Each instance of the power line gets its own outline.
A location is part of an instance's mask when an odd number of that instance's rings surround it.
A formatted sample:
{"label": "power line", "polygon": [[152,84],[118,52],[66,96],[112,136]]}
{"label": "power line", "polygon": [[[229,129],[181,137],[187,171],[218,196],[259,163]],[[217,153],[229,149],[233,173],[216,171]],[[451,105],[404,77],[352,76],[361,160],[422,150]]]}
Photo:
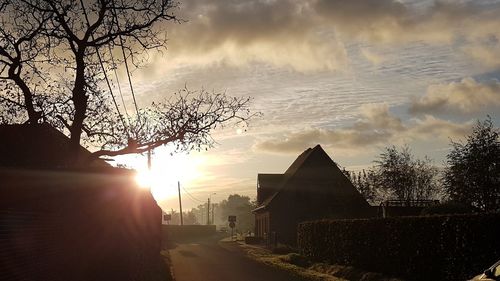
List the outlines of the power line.
{"label": "power line", "polygon": [[[120,43],[121,48],[123,57],[128,79],[131,92],[133,99],[134,104],[137,115],[139,118],[139,112],[137,104],[133,87],[132,83],[128,64],[123,41],[121,34],[118,35],[118,36]],[[114,9],[111,10],[116,21],[118,32],[121,32],[118,20],[118,18]],[[113,3],[114,6],[114,0],[112,3]]]}
{"label": "power line", "polygon": [[[105,78],[112,100],[115,106],[121,121],[122,121],[123,125],[126,130],[128,135],[128,133],[127,126],[121,114],[117,103],[115,98],[113,94],[111,85],[106,73],[99,51],[97,46],[95,46],[97,56]],[[90,28],[90,22],[84,5],[83,0],[79,0],[82,7],[85,19],[86,19],[87,27]],[[93,32],[91,35],[93,41],[94,40],[95,40]]]}
{"label": "power line", "polygon": [[130,118],[127,110],[125,102],[123,96],[119,79],[115,63],[114,58],[112,52],[111,46],[109,45],[108,44],[108,49],[110,53],[110,55],[112,62],[114,72],[119,92],[124,109],[126,115],[128,120]]}
{"label": "power line", "polygon": [[201,203],[203,203],[205,202],[196,198],[192,195],[182,186],[182,188],[188,196],[192,199]]}

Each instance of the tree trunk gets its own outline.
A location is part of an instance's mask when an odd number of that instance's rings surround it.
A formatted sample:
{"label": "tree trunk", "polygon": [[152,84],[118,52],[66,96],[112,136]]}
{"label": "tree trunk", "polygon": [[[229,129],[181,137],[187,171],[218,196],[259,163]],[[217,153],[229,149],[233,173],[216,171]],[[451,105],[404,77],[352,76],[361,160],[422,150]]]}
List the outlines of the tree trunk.
{"label": "tree trunk", "polygon": [[71,125],[70,148],[69,152],[73,161],[73,163],[77,164],[79,155],[81,135],[83,126],[83,123],[86,116],[87,103],[88,99],[85,89],[85,63],[84,59],[85,49],[81,48],[83,49],[75,54],[76,66],[76,74],[74,87],[72,91],[72,100],[74,104],[75,112],[74,119]]}
{"label": "tree trunk", "polygon": [[40,117],[34,108],[33,101],[33,94],[25,82],[21,78],[18,73],[15,72],[17,68],[19,73],[21,65],[15,63],[9,68],[8,72],[9,78],[12,79],[21,90],[23,94],[24,98],[25,109],[27,110],[29,122],[31,124],[37,124]]}

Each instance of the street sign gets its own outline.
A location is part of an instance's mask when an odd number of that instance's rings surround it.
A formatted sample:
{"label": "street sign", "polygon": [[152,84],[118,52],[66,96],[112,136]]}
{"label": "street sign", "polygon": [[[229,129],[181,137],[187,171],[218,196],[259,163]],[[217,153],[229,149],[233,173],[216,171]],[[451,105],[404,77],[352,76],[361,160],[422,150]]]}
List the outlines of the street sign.
{"label": "street sign", "polygon": [[235,227],[235,223],[234,222],[230,222],[229,225],[230,228],[234,228]]}
{"label": "street sign", "polygon": [[232,215],[231,215],[229,216],[228,217],[228,221],[231,222],[236,222],[236,216]]}

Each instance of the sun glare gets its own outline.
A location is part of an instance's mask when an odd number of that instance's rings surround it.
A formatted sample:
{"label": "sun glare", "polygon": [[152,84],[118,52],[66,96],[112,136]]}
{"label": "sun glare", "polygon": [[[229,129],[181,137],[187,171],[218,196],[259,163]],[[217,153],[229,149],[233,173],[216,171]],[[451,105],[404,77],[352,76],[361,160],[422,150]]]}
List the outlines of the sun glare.
{"label": "sun glare", "polygon": [[145,157],[135,158],[132,164],[136,169],[137,174],[135,179],[139,186],[145,188],[151,188],[151,191],[156,200],[160,201],[172,197],[177,196],[177,183],[179,182],[184,185],[188,185],[200,177],[199,167],[202,161],[201,157],[195,157],[191,155],[183,154],[176,154],[172,155],[165,153],[157,152],[152,158],[152,166],[150,171],[147,167],[147,161]]}

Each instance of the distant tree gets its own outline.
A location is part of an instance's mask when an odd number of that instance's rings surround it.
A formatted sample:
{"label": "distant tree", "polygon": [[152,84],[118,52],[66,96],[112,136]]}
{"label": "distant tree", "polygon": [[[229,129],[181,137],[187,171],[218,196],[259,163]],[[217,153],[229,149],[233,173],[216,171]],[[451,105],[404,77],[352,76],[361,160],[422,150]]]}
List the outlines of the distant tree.
{"label": "distant tree", "polygon": [[396,199],[408,202],[415,200],[419,200],[432,199],[438,195],[438,183],[437,179],[438,173],[437,169],[432,164],[431,160],[426,157],[423,160],[414,158],[408,146],[403,146],[400,151],[394,146],[386,148],[380,155],[376,163],[374,176],[379,189],[389,191]]}
{"label": "distant tree", "polygon": [[227,222],[228,215],[234,215],[237,217],[236,228],[241,231],[254,231],[254,216],[251,211],[255,208],[255,202],[252,202],[248,196],[243,196],[236,194],[227,196],[229,198],[219,203],[219,210],[220,218]]}
{"label": "distant tree", "polygon": [[199,224],[197,220],[194,212],[193,211],[189,211],[187,212],[183,212],[184,214],[183,219],[183,223],[186,225],[192,225]]}
{"label": "distant tree", "polygon": [[499,129],[493,126],[492,119],[488,116],[486,120],[477,122],[473,129],[472,133],[468,136],[465,143],[451,141],[452,148],[447,157],[447,166],[444,173],[444,184],[447,195],[454,201],[476,207],[484,211],[500,210],[500,148]]}
{"label": "distant tree", "polygon": [[377,191],[375,172],[371,170],[366,171],[364,168],[362,171],[354,172],[350,172],[348,177],[351,181],[354,186],[368,202],[373,204],[379,199]]}
{"label": "distant tree", "polygon": [[[192,225],[199,224],[196,218],[195,213],[191,210],[192,211],[183,212],[183,224],[186,225]],[[180,217],[180,213],[176,211],[172,210],[171,211],[171,219],[170,224],[175,225],[180,225],[181,223]]]}
{"label": "distant tree", "polygon": [[[124,66],[129,74],[127,60],[134,67],[140,66],[148,57],[151,50],[166,51],[166,36],[164,23],[169,22],[180,22],[173,13],[180,4],[175,0],[64,0],[58,1],[40,0],[0,1],[0,123],[24,123],[35,124],[46,121],[70,136],[71,150],[76,161],[80,145],[84,139],[98,149],[90,160],[103,156],[113,156],[132,153],[141,153],[162,145],[171,144],[178,150],[189,150],[210,147],[214,142],[210,134],[213,129],[232,123],[246,122],[250,115],[248,109],[249,97],[230,97],[222,93],[211,93],[203,90],[198,92],[183,90],[165,101],[154,103],[148,108],[140,110],[135,104],[136,114],[116,113],[117,102],[111,94],[108,74],[113,73],[119,64]],[[123,54],[118,57],[111,54]]]}

